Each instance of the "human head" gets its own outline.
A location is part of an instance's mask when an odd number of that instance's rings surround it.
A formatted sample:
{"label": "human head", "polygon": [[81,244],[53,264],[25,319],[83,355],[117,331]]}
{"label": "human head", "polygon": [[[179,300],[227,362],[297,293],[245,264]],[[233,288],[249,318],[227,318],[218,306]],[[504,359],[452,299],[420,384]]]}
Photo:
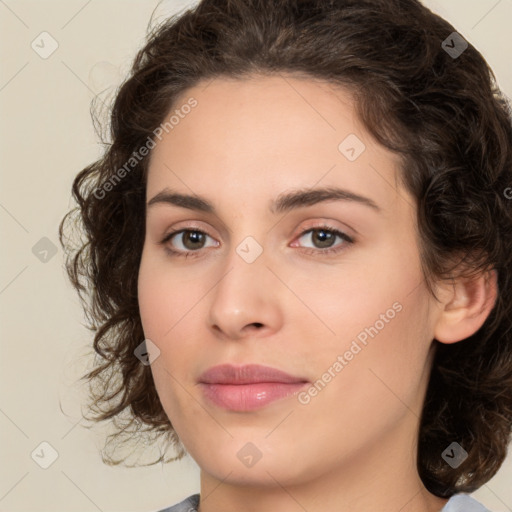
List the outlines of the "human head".
{"label": "human head", "polygon": [[[438,496],[449,496],[457,490],[472,491],[495,474],[504,458],[510,429],[510,380],[504,380],[510,335],[510,270],[510,206],[503,194],[511,179],[511,126],[504,99],[499,97],[489,69],[477,51],[471,45],[455,60],[440,45],[455,29],[415,1],[321,2],[271,4],[273,17],[262,2],[223,2],[202,2],[197,9],[159,27],[135,60],[132,74],[117,95],[112,115],[112,145],[101,160],[85,169],[75,180],[74,191],[89,244],[69,265],[70,275],[77,285],[88,280],[94,287],[92,316],[99,327],[94,346],[106,362],[92,377],[104,377],[117,370],[122,380],[109,379],[108,395],[118,390],[123,394],[115,405],[103,403],[101,418],[113,417],[128,409],[138,420],[177,441],[158,399],[149,367],[140,364],[132,353],[145,337],[140,319],[137,280],[144,239],[146,187],[149,158],[138,159],[119,181],[111,180],[154,132],[195,85],[221,76],[242,79],[256,72],[297,73],[341,86],[353,94],[357,115],[374,140],[402,159],[399,181],[414,200],[424,282],[433,293],[436,281],[450,280],[462,269],[469,273],[496,268],[499,297],[483,328],[466,339],[453,343],[435,342],[435,355],[419,432],[418,467],[426,486]],[[472,448],[464,465],[453,471],[438,455],[447,447],[447,438]],[[475,444],[473,438],[494,440]],[[112,187],[107,191],[102,185],[110,180]]]}

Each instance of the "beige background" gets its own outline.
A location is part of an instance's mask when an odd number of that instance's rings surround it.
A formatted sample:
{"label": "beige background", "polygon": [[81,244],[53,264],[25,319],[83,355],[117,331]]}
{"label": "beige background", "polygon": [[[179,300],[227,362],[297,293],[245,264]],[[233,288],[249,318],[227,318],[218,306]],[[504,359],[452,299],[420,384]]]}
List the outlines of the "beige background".
{"label": "beige background", "polygon": [[[0,0],[1,66],[0,70],[1,148],[0,224],[2,243],[0,271],[1,349],[0,441],[1,450],[0,511],[152,511],[174,503],[199,490],[198,468],[190,458],[170,465],[136,469],[104,466],[98,451],[102,437],[80,425],[80,388],[75,383],[89,363],[86,356],[91,335],[83,326],[79,302],[65,277],[57,234],[58,223],[70,205],[70,185],[75,174],[100,154],[88,111],[93,94],[118,83],[125,74],[136,51],[143,43],[146,28],[153,10],[157,18],[195,2],[185,1],[136,1],[92,0],[44,1]],[[448,19],[487,58],[507,96],[512,97],[511,34],[512,0],[428,0],[425,4]],[[512,456],[508,457],[497,476],[473,495],[495,512],[512,511]],[[44,60],[30,46],[43,30],[49,32],[59,45],[52,55]],[[58,452],[58,457],[48,469],[41,469],[30,456],[36,448],[40,460],[48,460],[49,450],[37,447],[45,440]],[[44,263],[31,250],[45,236],[59,249],[54,256],[49,252]]]}

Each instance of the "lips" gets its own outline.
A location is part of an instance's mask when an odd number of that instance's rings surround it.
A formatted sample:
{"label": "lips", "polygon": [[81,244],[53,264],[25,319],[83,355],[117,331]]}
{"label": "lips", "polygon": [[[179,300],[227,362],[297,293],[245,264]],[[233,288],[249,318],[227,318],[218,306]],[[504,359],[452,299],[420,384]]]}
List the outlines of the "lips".
{"label": "lips", "polygon": [[238,367],[228,364],[213,367],[209,369],[201,375],[199,382],[211,384],[232,384],[237,385],[259,383],[265,382],[268,383],[291,383],[306,382],[307,380],[299,377],[295,377],[284,372],[271,367],[258,365],[246,365]]}
{"label": "lips", "polygon": [[199,377],[199,384],[206,399],[215,405],[231,411],[249,411],[259,409],[273,402],[295,394],[309,383],[305,378],[294,376],[280,370],[266,366],[254,365],[235,366],[226,364],[210,368]]}

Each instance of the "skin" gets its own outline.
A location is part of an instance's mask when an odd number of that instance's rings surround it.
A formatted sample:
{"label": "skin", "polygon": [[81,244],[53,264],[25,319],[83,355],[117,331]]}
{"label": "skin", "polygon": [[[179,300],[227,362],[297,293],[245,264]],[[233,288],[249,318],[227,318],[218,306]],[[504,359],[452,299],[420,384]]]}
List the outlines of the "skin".
{"label": "skin", "polygon": [[[194,97],[199,104],[159,141],[152,151],[147,184],[147,201],[166,188],[204,197],[216,207],[213,214],[162,203],[147,208],[145,241],[139,275],[139,301],[144,333],[161,351],[151,366],[160,401],[184,445],[201,469],[201,512],[269,511],[292,512],[368,512],[435,512],[447,502],[426,491],[416,470],[417,433],[433,355],[433,338],[447,344],[464,339],[480,328],[495,302],[495,274],[438,285],[439,303],[428,293],[421,271],[417,238],[415,201],[398,183],[399,158],[376,143],[365,130],[355,114],[353,100],[347,91],[316,80],[290,75],[254,76],[239,81],[218,78],[185,91],[177,106]],[[403,308],[365,345],[307,405],[292,396],[251,412],[230,412],[210,403],[202,394],[198,381],[201,372],[220,363],[268,365],[314,382],[326,372],[363,330],[375,324],[397,302]],[[375,201],[380,212],[354,201],[327,201],[279,214],[270,213],[268,204],[280,194],[301,188],[340,186]],[[326,224],[354,238],[352,245],[337,237],[331,244],[340,252],[326,255],[319,238],[303,232]],[[159,242],[171,231],[187,228],[206,232],[202,249],[178,233],[166,246],[194,255],[187,257],[171,256]],[[348,134],[355,134],[367,147],[355,161],[349,161],[337,148]],[[235,250],[247,236],[252,236],[264,250],[254,262],[248,264]],[[246,468],[236,453],[250,441],[263,455],[255,465]]]}

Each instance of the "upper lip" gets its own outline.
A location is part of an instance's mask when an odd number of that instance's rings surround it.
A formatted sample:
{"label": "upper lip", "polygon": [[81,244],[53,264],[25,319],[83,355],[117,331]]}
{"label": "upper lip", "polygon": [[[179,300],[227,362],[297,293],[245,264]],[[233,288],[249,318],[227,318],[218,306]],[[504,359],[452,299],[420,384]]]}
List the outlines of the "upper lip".
{"label": "upper lip", "polygon": [[202,373],[199,379],[199,383],[216,384],[234,384],[267,383],[293,383],[308,382],[304,378],[293,376],[283,371],[271,367],[254,364],[240,366],[236,366],[228,364],[224,364],[212,367]]}

